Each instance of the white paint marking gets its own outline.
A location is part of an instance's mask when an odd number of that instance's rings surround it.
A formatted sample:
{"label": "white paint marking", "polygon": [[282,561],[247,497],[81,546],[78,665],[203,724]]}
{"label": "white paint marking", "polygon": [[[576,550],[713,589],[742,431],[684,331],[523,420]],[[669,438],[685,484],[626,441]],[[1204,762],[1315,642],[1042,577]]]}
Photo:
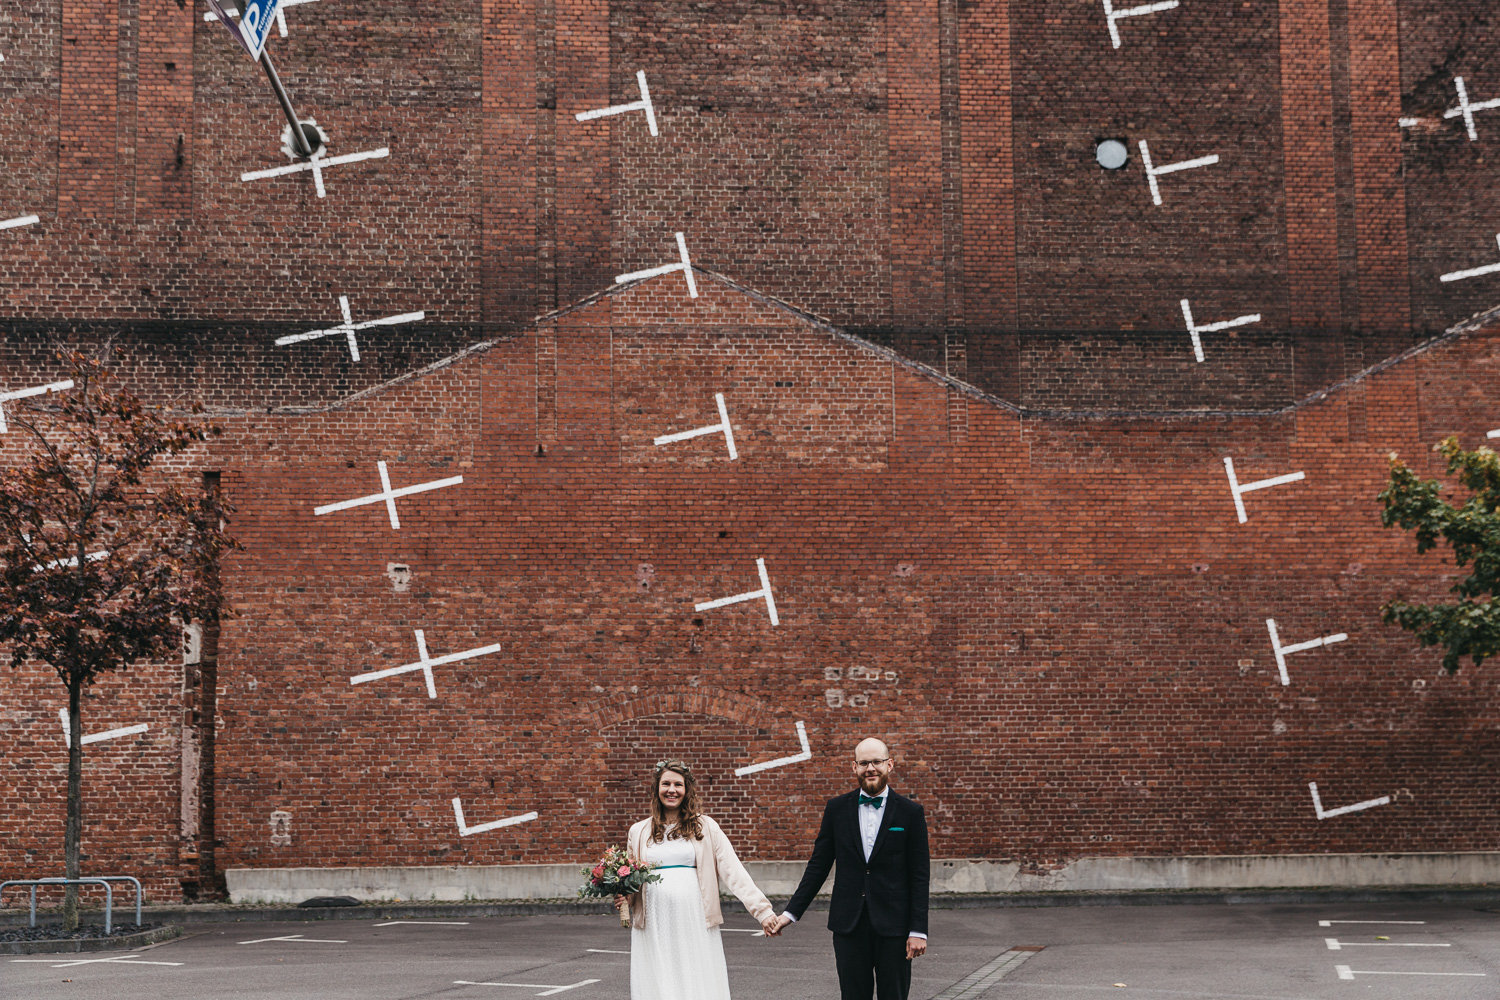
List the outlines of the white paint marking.
{"label": "white paint marking", "polygon": [[[332,157],[327,157],[320,152],[309,159],[286,166],[242,173],[240,179],[243,182],[286,175],[308,170],[313,171],[317,198],[324,198],[326,194],[322,174],[324,168],[390,156],[388,147],[382,147],[378,149]],[[327,146],[319,148],[326,151]]]}
{"label": "white paint marking", "polygon": [[[285,38],[290,37],[284,13],[285,8],[317,2],[319,0],[280,0],[276,15],[276,19],[280,37]],[[228,16],[238,18],[240,14],[237,8],[229,7],[224,10]],[[204,21],[209,22],[218,20],[217,14],[211,11],[204,14]]]}
{"label": "white paint marking", "polygon": [[66,380],[9,392],[0,392],[0,433],[6,433],[8,429],[5,417],[4,403],[8,401],[34,397],[44,395],[48,393],[65,391],[74,387],[74,380]]}
{"label": "white paint marking", "polygon": [[1188,298],[1180,300],[1182,311],[1193,346],[1196,359],[1200,363],[1204,361],[1204,357],[1200,335],[1260,322],[1261,314],[1244,315],[1234,319],[1200,326],[1195,325],[1192,315]]}
{"label": "white paint marking", "polygon": [[1335,968],[1340,980],[1352,980],[1358,975],[1395,975],[1484,977],[1485,973],[1429,972],[1374,971],[1368,970],[1354,970],[1350,967],[1345,965],[1336,965]]}
{"label": "white paint marking", "polygon": [[1363,924],[1386,925],[1425,925],[1427,921],[1383,920],[1318,920],[1319,927],[1330,927],[1334,924]]}
{"label": "white paint marking", "polygon": [[796,721],[796,728],[799,741],[802,749],[800,753],[735,769],[735,776],[743,776],[749,774],[802,762],[811,759],[810,745],[806,733],[804,722]]}
{"label": "white paint marking", "polygon": [[1145,15],[1172,9],[1179,5],[1178,0],[1165,0],[1119,11],[1114,10],[1111,0],[1103,0],[1103,6],[1113,47],[1118,50],[1121,46],[1121,39],[1116,22],[1122,18]]}
{"label": "white paint marking", "polygon": [[1231,458],[1226,456],[1224,462],[1238,517],[1239,523],[1243,524],[1247,522],[1247,514],[1242,499],[1242,494],[1302,480],[1306,477],[1302,471],[1266,479],[1243,485],[1238,482]]}
{"label": "white paint marking", "polygon": [[1473,112],[1500,108],[1500,98],[1478,103],[1470,103],[1464,77],[1458,76],[1454,80],[1460,106],[1444,112],[1444,119],[1463,117],[1469,141],[1477,141],[1478,135]]}
{"label": "white paint marking", "polygon": [[15,228],[36,224],[40,222],[39,216],[35,215],[28,215],[4,220],[0,220],[0,230]]}
{"label": "white paint marking", "polygon": [[1381,941],[1369,942],[1342,942],[1335,938],[1324,938],[1328,950],[1338,951],[1346,947],[1364,946],[1383,947],[1393,946],[1400,947],[1452,947],[1447,943],[1412,943]]}
{"label": "white paint marking", "polygon": [[619,955],[627,955],[632,954],[628,951],[624,951],[603,949],[595,949],[591,948],[586,950],[587,952],[592,953],[610,954]]}
{"label": "white paint marking", "polygon": [[355,324],[352,318],[347,296],[339,295],[339,302],[343,323],[337,327],[281,337],[274,341],[276,345],[281,346],[313,340],[332,335],[346,335],[353,362],[361,361],[355,335],[357,331],[379,326],[387,326],[419,321],[425,319],[425,311],[421,311],[390,316]]}
{"label": "white paint marking", "polygon": [[1309,787],[1312,797],[1316,815],[1319,820],[1330,818],[1387,804],[1391,801],[1390,796],[1382,796],[1376,799],[1368,800],[1351,805],[1325,811],[1322,806],[1316,783],[1309,781]]}
{"label": "white paint marking", "polygon": [[50,964],[54,968],[69,968],[82,965],[111,963],[135,966],[143,965],[179,967],[185,964],[180,962],[148,961],[140,960],[140,953],[136,953],[104,958],[59,960],[55,958],[37,959],[12,959],[12,963],[33,963]]}
{"label": "white paint marking", "polygon": [[721,933],[746,933],[755,936],[764,936],[764,930],[725,928],[721,928]]}
{"label": "white paint marking", "polygon": [[[1448,273],[1440,276],[1440,281],[1446,283],[1481,276],[1500,271],[1500,263]],[[1497,243],[1500,243],[1500,234],[1497,234]]]}
{"label": "white paint marking", "polygon": [[1300,643],[1283,646],[1280,641],[1275,619],[1267,618],[1266,623],[1272,643],[1281,682],[1284,686],[1289,685],[1290,681],[1285,660],[1285,655],[1346,641],[1349,636],[1345,633],[1337,633]]}
{"label": "white paint marking", "polygon": [[406,925],[451,926],[469,926],[469,921],[437,921],[415,920],[397,920],[374,924],[373,927],[384,927]]}
{"label": "white paint marking", "polygon": [[348,943],[348,941],[339,939],[310,939],[298,934],[284,936],[272,937],[237,942],[241,945],[250,945],[271,942],[317,943]]}
{"label": "white paint marking", "polygon": [[764,597],[766,603],[769,617],[773,626],[779,625],[779,619],[770,583],[763,558],[756,558],[757,566],[762,586],[761,590],[736,595],[707,602],[695,604],[695,611],[703,611]]}
{"label": "white paint marking", "polygon": [[[148,732],[148,724],[139,724],[131,726],[118,728],[91,735],[84,735],[81,740],[81,745],[86,745],[138,734]],[[63,707],[58,710],[65,746],[71,747],[70,716],[67,708]]]}
{"label": "white paint marking", "polygon": [[1417,117],[1403,117],[1398,120],[1398,124],[1400,128],[1408,128],[1415,127],[1422,124],[1424,119]]}
{"label": "white paint marking", "polygon": [[1163,203],[1157,182],[1157,177],[1167,174],[1219,163],[1219,156],[1215,154],[1159,167],[1154,167],[1146,140],[1139,140],[1138,145],[1141,152],[1154,205],[1159,206]]}
{"label": "white paint marking", "polygon": [[574,117],[579,121],[583,121],[621,114],[637,110],[644,110],[647,118],[650,134],[654,137],[658,135],[657,123],[644,71],[639,69],[636,74],[641,97],[640,101],[577,113]]}
{"label": "white paint marking", "polygon": [[493,644],[435,658],[430,658],[427,649],[424,630],[414,630],[420,660],[415,662],[354,676],[349,680],[352,686],[409,672],[420,671],[424,674],[429,699],[437,698],[432,667],[498,652],[501,648],[500,644]]}
{"label": "white paint marking", "polygon": [[697,298],[698,294],[695,280],[683,232],[675,233],[681,260],[677,263],[619,275],[615,279],[617,284],[654,277],[680,270],[684,272],[692,298]]}
{"label": "white paint marking", "polygon": [[587,979],[573,984],[558,986],[543,984],[530,984],[495,982],[453,981],[455,985],[477,985],[507,987],[531,989],[539,989],[543,991],[534,995],[539,996],[548,996],[574,989],[602,981],[598,979]]}
{"label": "white paint marking", "polygon": [[[34,568],[34,572],[41,572],[62,567],[76,568],[78,564],[78,557],[71,557],[67,559],[50,561],[44,565],[39,564]],[[108,558],[109,554],[108,549],[85,554],[84,559],[86,563],[96,562]],[[26,532],[21,532],[21,537],[26,543],[30,544],[31,538]]]}
{"label": "white paint marking", "polygon": [[471,827],[467,826],[463,814],[460,797],[455,797],[451,800],[460,835],[465,837],[508,826],[515,825],[537,819],[539,814],[534,811]]}
{"label": "white paint marking", "polygon": [[1487,439],[1492,439],[1500,437],[1500,429],[1497,429],[1488,431],[1486,435]]}
{"label": "white paint marking", "polygon": [[315,508],[314,515],[319,516],[360,506],[383,502],[386,504],[392,529],[399,530],[400,524],[394,500],[399,498],[463,483],[463,476],[452,477],[392,490],[385,461],[378,461],[377,465],[381,480],[382,492],[350,500]]}
{"label": "white paint marking", "polygon": [[721,432],[725,434],[730,460],[737,460],[737,451],[723,393],[716,393],[715,397],[721,420],[719,424],[703,427],[688,431],[659,436],[654,439],[654,445],[658,446],[710,434]]}

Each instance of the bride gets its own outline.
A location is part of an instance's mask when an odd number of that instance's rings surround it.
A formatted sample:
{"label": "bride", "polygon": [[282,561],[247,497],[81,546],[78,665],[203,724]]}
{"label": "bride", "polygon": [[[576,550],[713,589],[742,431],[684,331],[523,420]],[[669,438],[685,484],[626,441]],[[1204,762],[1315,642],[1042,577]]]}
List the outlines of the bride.
{"label": "bride", "polygon": [[629,906],[631,918],[631,1000],[729,1000],[730,994],[721,937],[720,885],[728,886],[771,936],[778,930],[772,906],[752,880],[719,825],[699,810],[695,780],[689,767],[679,759],[658,761],[654,770],[651,815],[630,827],[627,844],[631,856],[656,865],[662,881],[647,884],[641,894],[617,898],[617,906]]}

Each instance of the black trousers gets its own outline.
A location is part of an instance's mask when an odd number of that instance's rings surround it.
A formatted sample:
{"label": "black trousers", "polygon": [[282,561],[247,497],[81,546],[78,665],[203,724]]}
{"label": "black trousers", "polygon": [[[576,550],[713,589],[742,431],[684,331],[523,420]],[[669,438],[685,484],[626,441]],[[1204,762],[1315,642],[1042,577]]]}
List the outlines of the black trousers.
{"label": "black trousers", "polygon": [[870,923],[867,910],[862,908],[859,921],[851,934],[833,934],[836,964],[843,1000],[903,1000],[907,1000],[910,988],[911,962],[906,957],[906,937],[888,937],[877,934]]}

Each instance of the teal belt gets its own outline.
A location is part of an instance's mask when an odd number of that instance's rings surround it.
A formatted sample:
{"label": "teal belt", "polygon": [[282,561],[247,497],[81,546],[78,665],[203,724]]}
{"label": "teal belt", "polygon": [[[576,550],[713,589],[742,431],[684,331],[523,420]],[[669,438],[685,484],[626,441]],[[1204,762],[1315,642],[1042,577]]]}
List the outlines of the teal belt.
{"label": "teal belt", "polygon": [[697,867],[694,865],[658,865],[657,869],[676,868],[687,868],[691,869]]}

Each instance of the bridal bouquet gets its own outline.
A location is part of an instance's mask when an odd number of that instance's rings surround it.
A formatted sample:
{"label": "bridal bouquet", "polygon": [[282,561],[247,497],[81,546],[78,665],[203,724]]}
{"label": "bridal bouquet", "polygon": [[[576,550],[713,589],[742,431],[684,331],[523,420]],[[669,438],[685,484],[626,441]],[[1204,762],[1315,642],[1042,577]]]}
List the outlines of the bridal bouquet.
{"label": "bridal bouquet", "polygon": [[[661,881],[662,876],[654,871],[655,865],[647,864],[633,858],[622,848],[611,846],[594,866],[580,869],[587,879],[577,892],[582,897],[611,897],[632,894],[640,891],[648,883]],[[621,909],[621,926],[629,926],[630,920],[628,909]]]}

